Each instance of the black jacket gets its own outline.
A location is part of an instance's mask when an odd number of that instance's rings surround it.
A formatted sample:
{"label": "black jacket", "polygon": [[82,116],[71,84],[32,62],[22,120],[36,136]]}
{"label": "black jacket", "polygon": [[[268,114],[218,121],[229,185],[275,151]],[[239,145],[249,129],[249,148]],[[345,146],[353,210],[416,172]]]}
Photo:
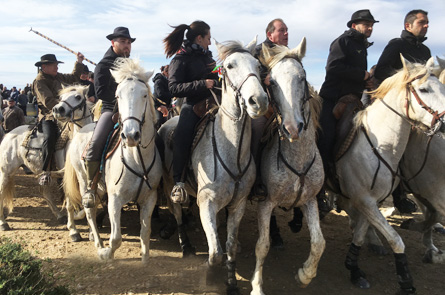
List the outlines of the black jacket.
{"label": "black jacket", "polygon": [[95,69],[94,76],[94,83],[97,99],[101,99],[103,104],[102,109],[102,113],[105,111],[113,111],[116,102],[115,93],[117,88],[117,84],[111,74],[109,70],[113,67],[114,61],[119,57],[113,50],[111,46],[102,59],[97,65]]}
{"label": "black jacket", "polygon": [[156,108],[160,106],[162,104],[159,100],[165,103],[166,107],[170,107],[172,97],[173,97],[168,88],[168,79],[161,73],[157,73],[153,79],[152,79],[154,83],[154,90],[153,94],[155,99],[155,106]]}
{"label": "black jacket", "polygon": [[354,29],[346,31],[331,43],[330,50],[327,62],[325,80],[320,91],[320,96],[324,99],[336,101],[341,97],[347,94],[354,94],[361,98],[365,85],[364,77],[367,70],[367,48],[373,44],[368,42],[367,37]]}
{"label": "black jacket", "polygon": [[181,48],[172,60],[169,66],[169,70],[168,87],[172,95],[176,97],[185,97],[188,104],[193,105],[205,99],[212,97],[211,92],[205,87],[205,79],[213,79],[217,81],[218,77],[217,73],[211,73],[216,64],[210,51],[204,51],[199,45],[191,43],[186,40]]}
{"label": "black jacket", "polygon": [[404,58],[411,62],[416,62],[425,64],[427,60],[431,57],[431,53],[428,47],[422,43],[426,40],[426,37],[419,39],[414,36],[410,31],[403,30],[400,38],[393,39],[387,44],[378,61],[374,75],[380,82],[396,73],[396,71],[402,68],[402,63],[399,55],[402,54]]}

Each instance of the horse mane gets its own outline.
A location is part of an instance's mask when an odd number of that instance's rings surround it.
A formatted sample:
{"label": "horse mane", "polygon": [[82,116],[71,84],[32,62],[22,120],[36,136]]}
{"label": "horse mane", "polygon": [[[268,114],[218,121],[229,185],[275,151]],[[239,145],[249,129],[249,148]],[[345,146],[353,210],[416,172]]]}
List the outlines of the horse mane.
{"label": "horse mane", "polygon": [[232,40],[228,41],[226,41],[222,43],[224,46],[219,47],[218,50],[218,62],[222,62],[230,55],[237,52],[243,53],[243,52],[247,53],[251,53],[243,46],[241,42]]}
{"label": "horse mane", "polygon": [[293,58],[297,60],[300,64],[302,64],[297,52],[294,51],[285,46],[279,45],[274,45],[276,46],[272,47],[263,46],[261,53],[258,57],[262,65],[266,66],[268,70],[270,70],[279,62],[283,59],[286,58]]}
{"label": "horse mane", "polygon": [[309,93],[311,97],[311,99],[309,99],[309,103],[311,115],[312,123],[313,123],[316,130],[319,130],[320,125],[319,121],[319,117],[321,112],[322,104],[322,100],[318,93],[313,87],[313,86],[308,83]]}
{"label": "horse mane", "polygon": [[[414,63],[410,65],[408,69],[401,68],[397,73],[390,77],[384,80],[377,89],[368,92],[375,99],[383,99],[391,90],[395,90],[399,92],[404,91],[409,83],[414,79],[419,76],[424,76],[420,80],[421,84],[425,82],[430,76],[430,71],[423,65],[418,63]],[[369,108],[367,108],[359,112],[358,112],[354,119],[354,124],[355,128],[359,128],[361,126],[365,116]]]}

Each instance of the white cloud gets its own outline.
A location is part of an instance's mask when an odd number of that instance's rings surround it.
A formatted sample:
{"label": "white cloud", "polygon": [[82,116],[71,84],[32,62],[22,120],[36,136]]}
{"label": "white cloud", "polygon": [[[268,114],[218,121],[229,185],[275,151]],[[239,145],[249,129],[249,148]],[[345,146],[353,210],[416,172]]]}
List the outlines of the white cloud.
{"label": "white cloud", "polygon": [[[265,37],[265,27],[270,20],[279,17],[287,23],[290,34],[289,47],[296,47],[304,35],[307,39],[308,45],[307,55],[303,61],[310,81],[318,89],[324,78],[324,70],[330,43],[347,29],[346,24],[354,10],[369,8],[376,19],[381,21],[375,25],[371,40],[376,43],[369,49],[368,63],[370,67],[376,63],[384,47],[389,40],[400,35],[404,16],[409,10],[420,8],[428,11],[431,26],[428,33],[428,39],[425,44],[430,47],[433,55],[445,55],[442,30],[445,26],[445,20],[442,15],[445,10],[445,1],[429,0],[423,1],[367,0],[359,2],[350,0],[328,0],[322,1],[284,0],[273,3],[269,0],[246,1],[241,0],[201,1],[159,1],[149,0],[123,1],[97,1],[73,0],[61,1],[0,0],[0,5],[5,9],[1,18],[3,39],[0,45],[0,82],[9,87],[13,86],[22,87],[33,80],[36,74],[35,62],[44,54],[51,52],[66,63],[58,67],[61,73],[71,72],[75,59],[74,55],[29,31],[30,27],[76,51],[81,51],[89,59],[98,62],[111,44],[105,37],[117,26],[126,26],[130,29],[131,35],[137,39],[132,48],[132,55],[140,57],[145,68],[158,70],[160,66],[169,62],[164,56],[162,40],[172,30],[168,25],[188,24],[197,19],[206,21],[211,27],[212,36],[220,42],[232,39],[247,43],[256,35],[261,43]],[[216,48],[212,45],[211,49],[216,56]]]}

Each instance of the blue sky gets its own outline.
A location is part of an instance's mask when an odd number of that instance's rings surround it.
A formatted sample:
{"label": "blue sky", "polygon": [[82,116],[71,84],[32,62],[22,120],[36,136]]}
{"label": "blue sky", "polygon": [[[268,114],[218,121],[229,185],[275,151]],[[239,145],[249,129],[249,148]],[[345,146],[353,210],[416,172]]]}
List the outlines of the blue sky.
{"label": "blue sky", "polygon": [[[283,0],[279,1],[261,0],[180,1],[176,0],[130,0],[126,1],[108,0],[85,1],[57,0],[0,0],[2,37],[0,45],[0,82],[10,89],[13,85],[22,88],[36,77],[36,63],[44,53],[55,53],[58,59],[66,63],[59,65],[59,73],[71,73],[75,60],[75,55],[29,31],[31,27],[43,34],[74,50],[79,51],[94,62],[98,62],[111,44],[105,37],[117,26],[126,26],[137,40],[133,43],[132,56],[140,58],[145,69],[159,71],[160,66],[169,63],[163,52],[162,39],[172,30],[168,25],[188,24],[198,19],[206,21],[211,27],[211,34],[217,41],[238,40],[246,44],[258,34],[258,42],[265,40],[265,27],[270,20],[279,17],[285,21],[289,29],[289,47],[296,47],[304,35],[307,39],[307,53],[303,61],[308,77],[308,81],[318,89],[324,81],[324,71],[330,43],[347,29],[346,24],[355,10],[368,8],[379,22],[374,27],[374,32],[370,39],[375,44],[368,49],[368,63],[369,67],[376,63],[384,47],[390,39],[400,36],[403,25],[403,18],[408,11],[420,8],[429,12],[430,26],[425,44],[430,48],[433,56],[444,57],[445,1],[437,0],[411,1],[369,0],[361,1],[339,0]],[[213,43],[210,48],[216,58],[217,52]],[[95,67],[87,63],[91,71]]]}

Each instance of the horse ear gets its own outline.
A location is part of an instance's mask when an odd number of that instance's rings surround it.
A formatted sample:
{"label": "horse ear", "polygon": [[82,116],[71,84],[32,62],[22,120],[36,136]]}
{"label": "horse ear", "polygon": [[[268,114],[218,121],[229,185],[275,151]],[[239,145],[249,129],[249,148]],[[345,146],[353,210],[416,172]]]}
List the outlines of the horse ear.
{"label": "horse ear", "polygon": [[215,39],[213,39],[217,48],[218,54],[220,51],[224,46],[224,45],[220,43]]}
{"label": "horse ear", "polygon": [[404,73],[405,72],[409,77],[409,72],[412,67],[412,65],[409,61],[404,58],[402,54],[400,54],[400,58],[402,63]]}
{"label": "horse ear", "polygon": [[154,70],[149,71],[144,73],[144,79],[148,84],[148,82],[150,78],[154,73]]}
{"label": "horse ear", "polygon": [[245,47],[253,56],[255,52],[255,48],[257,44],[257,36],[258,38],[257,34],[252,41],[246,46]]}
{"label": "horse ear", "polygon": [[116,76],[115,76],[117,72],[118,71],[116,71],[112,69],[110,69],[110,72],[113,78],[116,80]]}
{"label": "horse ear", "polygon": [[442,70],[444,70],[445,68],[445,60],[440,58],[437,56],[436,57],[436,58],[438,62],[438,63]]}
{"label": "horse ear", "polygon": [[307,38],[303,37],[301,42],[300,43],[296,48],[292,49],[292,52],[296,54],[301,61],[303,59],[306,53],[306,39]]}

